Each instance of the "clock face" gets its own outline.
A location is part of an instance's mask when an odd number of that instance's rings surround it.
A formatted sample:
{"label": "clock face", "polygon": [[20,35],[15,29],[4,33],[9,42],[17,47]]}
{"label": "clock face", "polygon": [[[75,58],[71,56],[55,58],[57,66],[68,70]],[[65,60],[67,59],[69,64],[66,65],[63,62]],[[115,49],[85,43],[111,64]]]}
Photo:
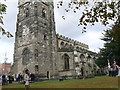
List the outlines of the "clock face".
{"label": "clock face", "polygon": [[22,34],[26,36],[29,32],[29,28],[25,25],[23,27],[23,33]]}

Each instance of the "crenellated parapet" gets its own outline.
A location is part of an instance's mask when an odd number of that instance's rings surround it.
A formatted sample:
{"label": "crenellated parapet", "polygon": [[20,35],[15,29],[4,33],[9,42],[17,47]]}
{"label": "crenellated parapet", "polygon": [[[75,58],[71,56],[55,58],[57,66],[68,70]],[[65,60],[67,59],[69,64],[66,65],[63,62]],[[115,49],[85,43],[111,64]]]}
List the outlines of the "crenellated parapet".
{"label": "crenellated parapet", "polygon": [[74,40],[70,38],[57,34],[56,37],[57,35],[58,43],[58,47],[61,48],[63,47],[60,45],[67,45],[65,44],[72,45],[74,47],[78,47],[84,49],[89,49],[88,45],[85,44],[76,40]]}

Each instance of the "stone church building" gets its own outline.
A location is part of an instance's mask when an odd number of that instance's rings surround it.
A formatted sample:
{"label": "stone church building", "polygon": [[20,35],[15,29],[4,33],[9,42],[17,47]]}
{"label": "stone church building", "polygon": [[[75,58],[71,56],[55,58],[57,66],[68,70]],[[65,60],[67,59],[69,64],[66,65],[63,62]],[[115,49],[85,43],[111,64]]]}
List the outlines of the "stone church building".
{"label": "stone church building", "polygon": [[80,76],[87,76],[93,74],[91,73],[96,71],[93,69],[98,67],[95,63],[96,57],[97,59],[97,54],[91,51],[89,51],[89,47],[85,44],[68,38],[60,35],[56,34],[55,28],[54,13],[54,9],[53,2],[45,2],[41,0],[18,0],[19,4],[18,3],[19,12],[17,18],[17,25],[15,41],[14,54],[14,62],[12,68],[12,73],[17,74],[22,72],[26,70],[27,69],[31,72],[39,76],[39,78],[44,79],[55,79],[63,77],[70,78],[72,78]]}

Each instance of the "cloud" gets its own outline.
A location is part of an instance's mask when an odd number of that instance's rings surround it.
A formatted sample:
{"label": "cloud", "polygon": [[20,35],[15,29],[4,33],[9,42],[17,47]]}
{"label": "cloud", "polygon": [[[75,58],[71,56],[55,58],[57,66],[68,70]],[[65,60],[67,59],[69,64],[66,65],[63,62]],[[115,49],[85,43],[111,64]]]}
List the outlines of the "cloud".
{"label": "cloud", "polygon": [[101,40],[99,39],[102,38],[102,34],[101,33],[97,31],[91,31],[93,30],[86,32],[84,35],[76,37],[76,39],[80,41],[89,45],[90,50],[95,51],[95,50],[98,51],[100,47],[103,47],[104,42]]}
{"label": "cloud", "polygon": [[[92,27],[88,26],[87,31],[87,32],[82,34],[81,31],[82,33],[82,26],[78,27],[79,19],[79,18],[81,14],[79,13],[83,11],[79,11],[75,14],[72,12],[66,13],[65,10],[66,6],[60,7],[62,8],[57,9],[55,5],[54,8],[55,6],[55,14],[56,28],[56,32],[65,36],[79,41],[88,45],[89,45],[90,50],[94,51],[94,49],[98,50],[99,47],[103,47],[103,44],[104,42],[100,40],[100,39],[102,35],[101,32],[106,28],[101,25],[100,27],[100,23],[99,23]],[[7,30],[11,32],[13,34],[15,34],[16,28],[17,15],[18,11],[17,6],[17,1],[15,0],[7,0],[6,2],[8,7],[7,8],[7,13],[8,14],[4,15],[4,24],[6,25],[2,26]],[[9,62],[13,61],[14,45],[15,39],[15,35],[14,38],[9,39],[4,36],[3,35],[1,40],[0,38],[0,60],[4,61],[5,52],[7,52],[8,57],[9,61]],[[63,14],[65,16],[65,20],[62,19]]]}
{"label": "cloud", "polygon": [[17,12],[17,1],[15,0],[6,0],[8,1],[4,2],[7,6],[7,10],[6,14],[4,14],[3,22],[4,22],[3,28],[7,31],[11,32],[14,36],[14,38],[7,38],[6,36],[2,36],[0,40],[0,62],[4,62],[5,54],[6,52],[7,54],[8,62],[12,62],[13,60],[14,46],[15,34],[16,26]]}

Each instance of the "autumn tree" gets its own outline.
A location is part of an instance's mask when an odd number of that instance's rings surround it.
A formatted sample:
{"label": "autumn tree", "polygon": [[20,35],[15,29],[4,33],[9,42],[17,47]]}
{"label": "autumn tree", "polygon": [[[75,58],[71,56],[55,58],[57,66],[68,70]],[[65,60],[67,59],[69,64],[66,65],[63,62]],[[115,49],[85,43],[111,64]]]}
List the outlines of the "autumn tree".
{"label": "autumn tree", "polygon": [[1,34],[0,35],[7,35],[8,39],[9,37],[13,37],[13,35],[9,32],[5,30],[2,26],[3,24],[4,26],[3,19],[3,14],[6,14],[6,10],[7,6],[4,4],[0,3],[0,32]]}
{"label": "autumn tree", "polygon": [[[83,26],[83,31],[87,32],[86,31],[86,27],[89,25],[94,26],[95,23],[100,22],[104,25],[106,25],[104,26],[108,25],[110,20],[114,21],[115,23],[117,19],[119,24],[120,22],[120,1],[118,0],[101,0],[103,1],[97,0],[70,0],[68,3],[68,8],[65,9],[66,13],[67,12],[73,11],[75,13],[81,10],[81,9],[83,10],[84,9],[84,11],[83,11],[81,16],[80,17],[78,26]],[[57,6],[59,9],[62,5],[63,7],[64,1],[65,0],[62,0],[58,2]],[[62,16],[62,17],[66,18],[63,16]],[[83,7],[84,5],[84,8]]]}

